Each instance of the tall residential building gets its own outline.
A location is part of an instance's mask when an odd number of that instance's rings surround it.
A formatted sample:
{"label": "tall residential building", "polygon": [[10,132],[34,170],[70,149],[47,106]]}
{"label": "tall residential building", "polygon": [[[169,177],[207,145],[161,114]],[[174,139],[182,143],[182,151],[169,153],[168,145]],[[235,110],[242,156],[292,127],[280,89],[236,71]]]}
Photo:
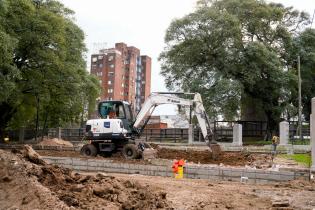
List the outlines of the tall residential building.
{"label": "tall residential building", "polygon": [[114,48],[100,50],[98,54],[93,54],[91,57],[91,74],[98,76],[102,88],[101,97],[100,95],[101,100],[124,100],[129,102],[132,106],[134,111],[137,112],[140,110],[142,104],[150,94],[151,80],[151,57],[144,55],[140,56],[140,50],[132,46],[128,46],[124,43],[116,43]]}

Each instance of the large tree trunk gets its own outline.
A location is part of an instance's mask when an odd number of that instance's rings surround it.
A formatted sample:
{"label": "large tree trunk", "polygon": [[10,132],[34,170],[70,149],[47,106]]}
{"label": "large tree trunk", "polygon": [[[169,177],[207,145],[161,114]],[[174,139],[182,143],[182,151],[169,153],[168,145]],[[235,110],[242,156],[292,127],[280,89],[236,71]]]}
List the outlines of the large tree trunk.
{"label": "large tree trunk", "polygon": [[263,106],[260,100],[258,99],[253,98],[250,96],[243,94],[241,100],[241,120],[244,121],[267,121],[267,117],[263,108]]}
{"label": "large tree trunk", "polygon": [[7,103],[3,102],[4,103],[0,103],[0,141],[4,141],[3,140],[5,136],[5,128],[7,127],[8,123],[11,119],[12,118],[15,111],[15,109]]}

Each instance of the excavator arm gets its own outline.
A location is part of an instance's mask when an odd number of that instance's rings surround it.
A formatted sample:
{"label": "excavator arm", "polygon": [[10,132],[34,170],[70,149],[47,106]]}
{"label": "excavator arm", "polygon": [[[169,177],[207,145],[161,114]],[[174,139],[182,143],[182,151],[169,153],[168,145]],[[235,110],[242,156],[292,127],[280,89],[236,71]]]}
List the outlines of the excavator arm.
{"label": "excavator arm", "polygon": [[[211,136],[208,132],[207,126],[209,128],[211,133],[210,123],[209,119],[205,111],[202,101],[201,95],[198,93],[152,93],[147,99],[143,105],[137,116],[135,121],[133,124],[134,129],[137,130],[141,133],[146,123],[144,125],[141,129],[141,125],[145,118],[150,117],[156,106],[166,104],[171,104],[183,106],[189,106],[193,107],[194,112],[197,118],[202,134],[204,138],[208,143],[212,142]],[[178,97],[178,94],[183,95],[194,95],[193,100]]]}

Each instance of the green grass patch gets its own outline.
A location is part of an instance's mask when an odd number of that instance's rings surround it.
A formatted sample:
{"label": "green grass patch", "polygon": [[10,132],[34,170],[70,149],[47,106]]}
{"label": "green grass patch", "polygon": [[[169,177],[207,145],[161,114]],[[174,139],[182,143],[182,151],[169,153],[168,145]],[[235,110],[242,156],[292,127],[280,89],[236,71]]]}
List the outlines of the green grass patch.
{"label": "green grass patch", "polygon": [[283,154],[284,155],[279,155],[280,157],[291,160],[294,160],[295,162],[303,164],[305,166],[309,167],[311,164],[311,155],[309,154],[295,154],[291,155]]}
{"label": "green grass patch", "polygon": [[297,139],[293,140],[289,140],[289,144],[298,145],[309,145],[310,143],[310,139],[306,139],[300,140],[301,139]]}

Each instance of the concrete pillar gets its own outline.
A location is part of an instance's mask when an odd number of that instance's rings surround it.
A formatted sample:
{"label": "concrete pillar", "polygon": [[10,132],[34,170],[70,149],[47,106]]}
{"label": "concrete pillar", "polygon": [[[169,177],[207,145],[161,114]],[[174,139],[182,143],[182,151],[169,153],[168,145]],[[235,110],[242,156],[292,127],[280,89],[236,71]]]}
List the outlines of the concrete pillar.
{"label": "concrete pillar", "polygon": [[279,123],[280,139],[280,145],[288,145],[289,141],[289,123],[285,121],[283,121]]}
{"label": "concrete pillar", "polygon": [[242,125],[240,124],[234,124],[233,129],[233,145],[242,146]]}
{"label": "concrete pillar", "polygon": [[191,124],[189,124],[188,133],[188,144],[193,144],[193,136],[194,138],[193,133],[193,125]]}
{"label": "concrete pillar", "polygon": [[60,139],[61,139],[61,127],[58,127],[57,130],[57,138]]}
{"label": "concrete pillar", "polygon": [[311,147],[311,156],[312,162],[311,171],[315,172],[315,97],[313,97],[311,103],[311,110],[310,123],[310,127],[311,143],[310,141]]}

